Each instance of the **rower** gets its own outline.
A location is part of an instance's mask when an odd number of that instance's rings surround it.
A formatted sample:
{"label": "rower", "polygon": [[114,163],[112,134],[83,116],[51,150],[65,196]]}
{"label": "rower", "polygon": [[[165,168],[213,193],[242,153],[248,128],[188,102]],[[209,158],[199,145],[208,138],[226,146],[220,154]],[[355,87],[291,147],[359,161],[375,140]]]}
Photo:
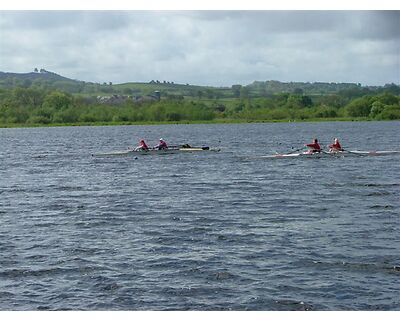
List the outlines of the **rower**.
{"label": "rower", "polygon": [[321,148],[319,144],[317,139],[315,138],[313,141],[313,143],[307,144],[304,145],[309,148],[308,153],[316,153],[321,152]]}
{"label": "rower", "polygon": [[139,142],[139,147],[138,145],[135,149],[135,151],[143,150],[144,151],[148,151],[149,149],[149,148],[143,139],[142,138]]}
{"label": "rower", "polygon": [[154,147],[154,148],[160,150],[164,149],[168,149],[168,147],[165,141],[161,138],[160,137],[159,144],[155,146]]}
{"label": "rower", "polygon": [[343,151],[343,150],[339,142],[338,138],[334,138],[334,143],[330,145],[329,146],[330,150],[328,151],[332,152]]}

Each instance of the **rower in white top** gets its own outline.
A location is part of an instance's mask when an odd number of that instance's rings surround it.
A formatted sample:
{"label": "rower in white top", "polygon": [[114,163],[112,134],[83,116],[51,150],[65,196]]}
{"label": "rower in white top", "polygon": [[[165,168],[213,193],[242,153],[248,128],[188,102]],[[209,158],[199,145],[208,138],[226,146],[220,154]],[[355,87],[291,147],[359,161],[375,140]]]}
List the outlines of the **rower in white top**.
{"label": "rower in white top", "polygon": [[154,145],[154,149],[159,150],[168,149],[168,147],[165,141],[161,138],[160,137],[159,144],[155,146]]}
{"label": "rower in white top", "polygon": [[338,138],[334,138],[334,143],[330,145],[329,146],[329,152],[342,152],[343,150],[339,141]]}

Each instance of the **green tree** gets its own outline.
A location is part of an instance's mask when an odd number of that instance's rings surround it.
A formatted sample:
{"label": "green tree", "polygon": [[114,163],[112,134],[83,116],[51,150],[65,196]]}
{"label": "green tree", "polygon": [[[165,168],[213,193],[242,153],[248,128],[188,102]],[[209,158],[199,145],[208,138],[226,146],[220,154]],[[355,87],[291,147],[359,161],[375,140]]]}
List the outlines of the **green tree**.
{"label": "green tree", "polygon": [[303,95],[304,92],[303,91],[301,88],[295,88],[293,92],[295,95]]}
{"label": "green tree", "polygon": [[291,93],[288,98],[286,103],[286,107],[291,108],[301,108],[302,106],[302,97],[297,95],[292,95]]}
{"label": "green tree", "polygon": [[393,83],[391,84],[386,84],[384,87],[384,91],[390,93],[394,95],[400,95],[400,86],[396,85]]}
{"label": "green tree", "polygon": [[232,85],[231,89],[232,89],[233,96],[236,98],[239,98],[240,96],[240,91],[242,87],[241,85]]}
{"label": "green tree", "polygon": [[131,88],[124,88],[123,91],[124,94],[128,95],[132,95],[133,91]]}
{"label": "green tree", "polygon": [[77,109],[72,107],[62,110],[60,110],[53,115],[53,122],[60,123],[73,123],[77,122],[79,117],[79,113]]}
{"label": "green tree", "polygon": [[337,111],[335,108],[327,106],[321,106],[317,108],[316,109],[314,113],[314,117],[319,118],[332,118],[337,117]]}
{"label": "green tree", "polygon": [[387,105],[381,113],[376,116],[376,119],[381,120],[395,120],[400,119],[400,105]]}
{"label": "green tree", "polygon": [[400,99],[400,98],[394,95],[387,92],[384,93],[376,96],[371,100],[382,102],[380,103],[382,103],[386,105],[390,105],[399,103]]}
{"label": "green tree", "polygon": [[249,89],[246,87],[241,87],[240,90],[240,99],[248,99],[249,97]]}
{"label": "green tree", "polygon": [[48,108],[53,108],[57,110],[59,110],[63,108],[67,108],[71,105],[73,101],[72,96],[71,96],[59,91],[55,91],[50,93],[45,97],[43,104],[43,107]]}
{"label": "green tree", "polygon": [[11,98],[13,102],[22,107],[36,107],[41,105],[43,101],[44,95],[44,91],[39,89],[33,88],[25,88],[17,87],[12,92],[12,94]]}
{"label": "green tree", "polygon": [[349,116],[354,117],[368,117],[370,113],[372,107],[370,102],[371,98],[371,97],[366,96],[364,97],[358,98],[352,101],[346,106],[346,110]]}
{"label": "green tree", "polygon": [[373,118],[375,118],[385,109],[385,105],[381,102],[379,101],[375,101],[372,105],[369,116]]}
{"label": "green tree", "polygon": [[305,95],[304,94],[301,98],[301,99],[300,103],[302,107],[311,107],[313,105],[313,101],[312,100],[309,96]]}

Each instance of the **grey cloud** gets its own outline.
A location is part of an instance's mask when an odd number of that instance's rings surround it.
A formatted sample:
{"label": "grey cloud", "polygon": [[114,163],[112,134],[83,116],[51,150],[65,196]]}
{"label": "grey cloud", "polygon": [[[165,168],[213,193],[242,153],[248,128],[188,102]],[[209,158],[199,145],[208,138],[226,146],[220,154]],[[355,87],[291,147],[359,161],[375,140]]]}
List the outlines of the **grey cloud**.
{"label": "grey cloud", "polygon": [[21,29],[22,30],[45,30],[63,27],[67,25],[76,25],[80,18],[80,14],[67,14],[60,11],[38,11],[34,13],[30,11],[1,11],[0,16],[3,21],[2,28],[12,28],[17,30]]}
{"label": "grey cloud", "polygon": [[346,20],[344,24],[339,25],[341,32],[348,35],[350,37],[357,39],[372,39],[382,41],[393,39],[400,40],[400,11],[362,11],[355,15],[351,15],[351,13],[346,12]]}
{"label": "grey cloud", "polygon": [[19,12],[1,11],[0,16],[0,70],[7,71],[27,72],[37,65],[73,78],[89,81],[111,81],[115,83],[131,81],[170,80],[177,82],[218,85],[244,84],[257,80],[274,79],[284,81],[329,81],[360,82],[364,84],[383,84],[387,82],[399,82],[399,54],[398,11],[195,11],[73,11]]}
{"label": "grey cloud", "polygon": [[198,19],[208,21],[221,21],[233,27],[227,31],[241,30],[241,33],[256,31],[274,34],[300,33],[309,32],[313,33],[330,32],[339,32],[343,35],[351,36],[361,38],[371,38],[383,40],[389,38],[399,38],[400,34],[400,11],[230,11],[202,12],[192,15]]}
{"label": "grey cloud", "polygon": [[0,14],[0,19],[3,20],[2,27],[7,28],[38,30],[50,30],[72,26],[80,28],[95,30],[101,30],[105,29],[110,31],[127,26],[130,22],[129,18],[123,11],[34,11],[2,11]]}

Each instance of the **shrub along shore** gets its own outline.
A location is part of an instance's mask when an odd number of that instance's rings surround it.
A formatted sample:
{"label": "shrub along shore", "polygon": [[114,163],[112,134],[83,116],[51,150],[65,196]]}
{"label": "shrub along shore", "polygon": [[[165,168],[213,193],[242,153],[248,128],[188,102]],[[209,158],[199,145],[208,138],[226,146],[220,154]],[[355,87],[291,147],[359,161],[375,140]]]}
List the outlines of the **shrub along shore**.
{"label": "shrub along shore", "polygon": [[[55,123],[43,124],[39,123],[33,124],[28,123],[22,124],[11,123],[3,124],[0,123],[0,128],[32,128],[45,127],[88,126],[113,126],[136,125],[174,125],[209,124],[229,124],[252,123],[285,123],[308,122],[347,122],[378,121],[376,120],[367,118],[314,118],[316,119],[296,120],[254,120],[232,119],[217,119],[213,120],[183,121],[176,122],[170,121],[163,121],[157,122],[153,121],[139,122],[126,121],[116,122],[86,122],[64,123]],[[379,121],[395,121],[393,120],[377,120]]]}
{"label": "shrub along shore", "polygon": [[338,121],[393,120],[400,119],[400,98],[399,94],[382,90],[370,92],[358,91],[351,93],[347,92],[316,95],[307,95],[300,93],[280,93],[259,97],[244,95],[232,98],[176,96],[171,95],[163,96],[158,99],[138,101],[132,98],[126,98],[116,104],[90,97],[75,95],[57,90],[49,90],[32,87],[26,88],[18,87],[10,89],[0,89],[0,127],[72,126],[85,125],[118,125],[163,124],[212,123],[280,122],[301,121]]}

